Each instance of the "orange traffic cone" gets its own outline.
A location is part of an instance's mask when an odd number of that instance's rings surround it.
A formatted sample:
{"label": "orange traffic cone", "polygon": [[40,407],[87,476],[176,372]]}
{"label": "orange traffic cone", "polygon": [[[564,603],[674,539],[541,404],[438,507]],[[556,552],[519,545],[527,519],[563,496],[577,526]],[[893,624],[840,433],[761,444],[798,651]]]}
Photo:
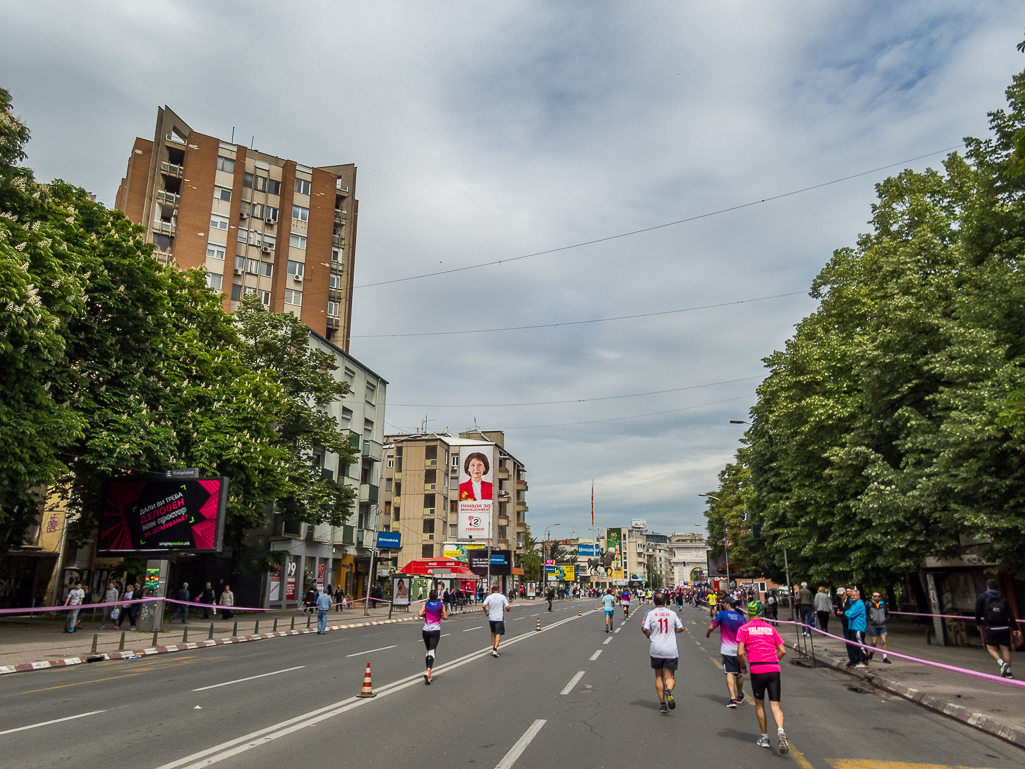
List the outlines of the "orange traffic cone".
{"label": "orange traffic cone", "polygon": [[537,631],[541,631],[541,626],[540,615],[537,620],[537,624],[536,629]]}
{"label": "orange traffic cone", "polygon": [[376,696],[372,689],[371,674],[371,668],[370,663],[367,663],[364,679],[361,691],[358,696],[362,698],[371,698]]}
{"label": "orange traffic cone", "polygon": [[599,607],[597,603],[595,605],[595,610],[597,611]]}
{"label": "orange traffic cone", "polygon": [[578,606],[578,616],[582,616],[582,611],[581,607]]}

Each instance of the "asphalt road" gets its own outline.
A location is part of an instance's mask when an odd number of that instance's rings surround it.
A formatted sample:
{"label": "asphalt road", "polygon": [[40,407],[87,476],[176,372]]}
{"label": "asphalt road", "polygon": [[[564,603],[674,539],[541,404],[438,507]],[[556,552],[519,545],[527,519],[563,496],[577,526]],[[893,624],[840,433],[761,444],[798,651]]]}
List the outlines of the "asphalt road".
{"label": "asphalt road", "polygon": [[[786,756],[773,750],[756,747],[758,730],[752,705],[729,711],[716,637],[706,641],[707,613],[687,606],[681,614],[688,631],[678,636],[680,655],[675,711],[660,716],[637,606],[626,623],[617,609],[617,633],[606,634],[593,601],[562,602],[548,615],[544,603],[519,602],[507,618],[508,633],[498,659],[491,658],[486,618],[480,611],[457,615],[444,625],[432,686],[424,685],[419,622],[296,637],[7,676],[0,679],[0,767],[152,768],[321,766],[470,768],[555,767],[562,769],[665,765],[815,769],[900,769],[950,767],[1025,768],[1025,754],[1018,748],[900,699],[874,691],[851,691],[855,680],[835,671],[783,665],[783,705],[792,751]],[[367,661],[372,663],[375,699],[357,699]],[[545,630],[535,631],[538,610]]]}

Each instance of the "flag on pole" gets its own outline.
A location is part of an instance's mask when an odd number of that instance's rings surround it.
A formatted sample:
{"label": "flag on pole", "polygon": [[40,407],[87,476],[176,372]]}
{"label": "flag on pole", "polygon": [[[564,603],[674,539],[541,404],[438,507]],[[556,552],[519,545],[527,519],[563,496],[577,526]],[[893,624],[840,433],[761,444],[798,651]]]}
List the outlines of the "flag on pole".
{"label": "flag on pole", "polygon": [[591,501],[591,517],[592,529],[594,526],[594,484],[592,480]]}

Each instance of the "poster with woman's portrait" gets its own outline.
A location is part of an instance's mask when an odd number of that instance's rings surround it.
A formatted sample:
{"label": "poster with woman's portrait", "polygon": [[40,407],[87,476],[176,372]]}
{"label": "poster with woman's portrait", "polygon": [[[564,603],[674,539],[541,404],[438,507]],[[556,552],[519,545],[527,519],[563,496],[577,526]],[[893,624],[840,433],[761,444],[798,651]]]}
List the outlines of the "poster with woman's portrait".
{"label": "poster with woman's portrait", "polygon": [[458,538],[463,539],[486,539],[491,537],[491,517],[494,495],[492,462],[494,453],[488,448],[486,451],[474,451],[461,456],[461,467],[458,509],[459,513],[458,528]]}
{"label": "poster with woman's portrait", "polygon": [[396,606],[407,606],[411,603],[412,585],[412,577],[404,576],[392,576],[392,603]]}

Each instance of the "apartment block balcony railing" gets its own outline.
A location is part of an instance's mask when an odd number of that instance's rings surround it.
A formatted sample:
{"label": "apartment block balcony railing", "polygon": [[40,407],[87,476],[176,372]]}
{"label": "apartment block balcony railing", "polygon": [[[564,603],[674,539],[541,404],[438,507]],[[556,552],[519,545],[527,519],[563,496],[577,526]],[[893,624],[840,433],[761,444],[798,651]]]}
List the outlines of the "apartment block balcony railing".
{"label": "apartment block balcony railing", "polygon": [[161,162],[160,167],[160,171],[163,175],[175,178],[182,178],[184,173],[184,168],[180,165],[167,162]]}
{"label": "apartment block balcony railing", "polygon": [[360,488],[360,502],[367,501],[373,503],[377,503],[379,500],[380,487],[369,483],[361,483]]}
{"label": "apartment block balcony railing", "polygon": [[181,195],[167,190],[157,190],[156,197],[157,201],[166,204],[176,207],[180,205]]}
{"label": "apartment block balcony railing", "polygon": [[362,456],[370,459],[376,462],[382,461],[383,455],[383,446],[380,442],[364,439],[362,442]]}

